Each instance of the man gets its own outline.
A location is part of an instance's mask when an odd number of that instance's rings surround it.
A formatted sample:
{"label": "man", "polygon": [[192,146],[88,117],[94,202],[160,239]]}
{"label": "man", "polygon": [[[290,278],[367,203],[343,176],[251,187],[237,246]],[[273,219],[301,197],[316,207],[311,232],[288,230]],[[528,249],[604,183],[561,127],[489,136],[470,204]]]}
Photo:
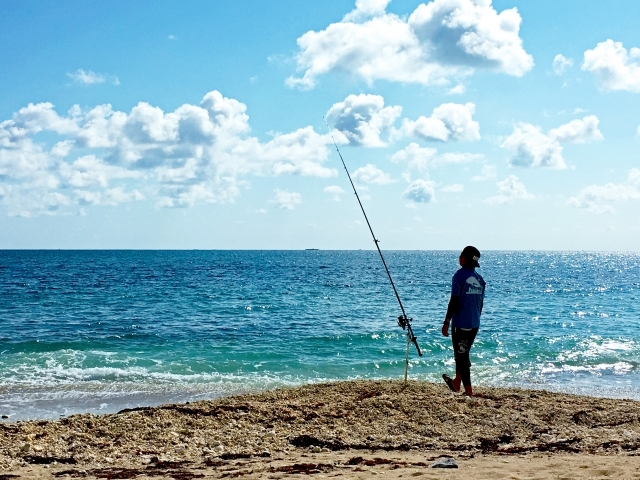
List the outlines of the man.
{"label": "man", "polygon": [[452,341],[456,366],[456,375],[454,379],[443,373],[443,379],[450,389],[455,392],[460,391],[460,383],[464,386],[465,395],[473,396],[470,375],[470,365],[469,352],[480,326],[480,316],[482,311],[486,284],[483,279],[475,270],[479,265],[480,252],[474,246],[466,246],[460,255],[459,260],[460,268],[452,278],[452,292],[445,319],[442,329],[442,333],[445,337],[449,337],[449,325],[452,324]]}

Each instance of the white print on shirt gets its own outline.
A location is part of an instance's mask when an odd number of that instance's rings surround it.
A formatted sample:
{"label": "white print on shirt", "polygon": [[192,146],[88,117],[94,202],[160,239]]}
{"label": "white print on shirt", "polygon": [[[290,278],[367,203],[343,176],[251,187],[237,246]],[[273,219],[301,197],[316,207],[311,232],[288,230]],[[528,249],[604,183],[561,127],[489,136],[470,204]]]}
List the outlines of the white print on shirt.
{"label": "white print on shirt", "polygon": [[482,286],[479,282],[475,277],[471,276],[466,281],[466,282],[469,286],[469,287],[466,293],[472,295],[482,295]]}

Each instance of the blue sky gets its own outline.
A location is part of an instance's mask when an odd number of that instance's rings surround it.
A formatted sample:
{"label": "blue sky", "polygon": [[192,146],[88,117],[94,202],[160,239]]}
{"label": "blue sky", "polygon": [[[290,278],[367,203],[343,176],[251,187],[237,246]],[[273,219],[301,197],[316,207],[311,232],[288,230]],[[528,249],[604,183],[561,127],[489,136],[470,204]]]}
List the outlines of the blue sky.
{"label": "blue sky", "polygon": [[468,243],[486,249],[638,250],[640,234],[640,137],[640,39],[638,2],[437,0],[431,2],[370,0],[324,2],[308,0],[301,2],[56,2],[4,1],[0,7],[0,217],[0,248],[312,248],[355,249],[373,246],[331,140],[332,132],[354,177],[377,235],[386,249],[459,249]]}

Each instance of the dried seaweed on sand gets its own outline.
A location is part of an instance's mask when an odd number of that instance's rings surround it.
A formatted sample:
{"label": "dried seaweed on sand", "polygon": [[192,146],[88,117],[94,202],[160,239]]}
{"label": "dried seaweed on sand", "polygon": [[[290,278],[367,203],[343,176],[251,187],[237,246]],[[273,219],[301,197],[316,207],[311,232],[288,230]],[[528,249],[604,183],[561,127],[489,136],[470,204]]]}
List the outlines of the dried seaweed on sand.
{"label": "dried seaweed on sand", "polygon": [[186,462],[220,469],[240,460],[267,459],[294,451],[320,452],[363,451],[375,452],[436,451],[470,455],[481,453],[493,455],[523,454],[533,452],[562,452],[616,454],[620,453],[635,454],[640,447],[640,403],[634,401],[585,397],[541,391],[489,388],[478,388],[479,398],[467,398],[451,393],[442,385],[422,382],[370,381],[324,383],[185,404],[129,409],[110,415],[77,415],[54,421],[31,421],[0,424],[0,466],[5,470],[27,465],[62,464],[73,465],[76,471],[92,469],[96,477],[111,471],[112,478],[125,478],[127,469],[169,469],[178,475]]}

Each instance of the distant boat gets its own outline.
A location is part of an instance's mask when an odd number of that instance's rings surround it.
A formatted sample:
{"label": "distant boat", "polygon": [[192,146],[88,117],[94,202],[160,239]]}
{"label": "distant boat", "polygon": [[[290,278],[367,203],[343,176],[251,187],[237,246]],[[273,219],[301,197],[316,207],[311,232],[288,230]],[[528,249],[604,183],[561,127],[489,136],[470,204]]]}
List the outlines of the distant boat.
{"label": "distant boat", "polygon": [[320,249],[316,248],[309,248],[305,249],[305,251],[317,251]]}

